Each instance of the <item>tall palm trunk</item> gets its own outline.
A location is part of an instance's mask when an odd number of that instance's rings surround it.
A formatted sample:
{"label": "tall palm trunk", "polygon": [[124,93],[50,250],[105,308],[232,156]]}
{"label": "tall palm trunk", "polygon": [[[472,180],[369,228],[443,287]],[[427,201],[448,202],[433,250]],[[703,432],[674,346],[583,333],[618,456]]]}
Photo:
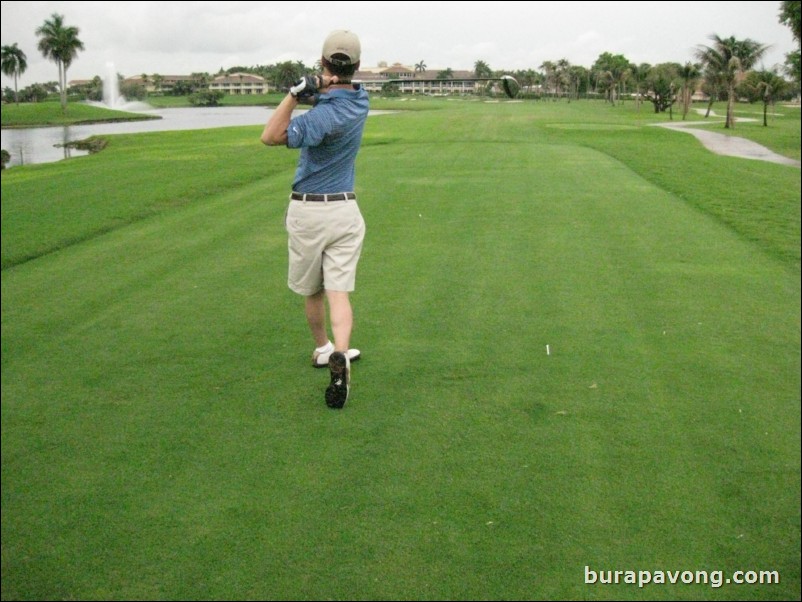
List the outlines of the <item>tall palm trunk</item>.
{"label": "tall palm trunk", "polygon": [[725,128],[734,129],[734,115],[735,93],[735,85],[733,81],[728,84],[728,96],[727,109],[725,123]]}
{"label": "tall palm trunk", "polygon": [[705,119],[709,117],[712,110],[713,105],[715,101],[716,95],[715,93],[711,93],[709,97],[709,101],[705,115]]}
{"label": "tall palm trunk", "polygon": [[66,64],[62,60],[59,63],[60,91],[60,100],[62,112],[66,112],[67,104],[67,80],[66,76],[67,72],[67,68]]}
{"label": "tall palm trunk", "polygon": [[687,92],[686,87],[684,84],[681,90],[683,111],[682,114],[682,120],[685,121],[686,117],[689,110],[689,104],[686,99],[687,99]]}

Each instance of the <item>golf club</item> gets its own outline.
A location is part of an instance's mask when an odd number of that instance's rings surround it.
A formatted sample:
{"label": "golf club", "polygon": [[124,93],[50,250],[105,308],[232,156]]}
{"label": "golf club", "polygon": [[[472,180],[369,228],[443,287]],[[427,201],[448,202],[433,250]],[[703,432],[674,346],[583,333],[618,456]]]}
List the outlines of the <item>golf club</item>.
{"label": "golf club", "polygon": [[[503,90],[507,97],[511,98],[515,98],[518,94],[520,90],[520,86],[516,79],[510,75],[504,75],[497,78],[476,78],[452,80],[436,79],[393,79],[381,80],[381,84],[388,83],[442,83],[450,81],[457,81],[470,83],[473,82],[481,82],[500,81]],[[353,80],[353,83],[366,83],[358,80]],[[377,83],[373,81],[369,83]]]}

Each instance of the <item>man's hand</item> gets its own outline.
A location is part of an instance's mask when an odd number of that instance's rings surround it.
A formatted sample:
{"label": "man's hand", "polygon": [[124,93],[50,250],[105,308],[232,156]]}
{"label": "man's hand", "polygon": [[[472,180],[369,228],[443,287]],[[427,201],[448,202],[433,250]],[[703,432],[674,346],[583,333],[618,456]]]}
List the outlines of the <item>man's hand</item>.
{"label": "man's hand", "polygon": [[290,94],[297,99],[309,99],[314,97],[321,90],[329,87],[329,86],[338,82],[338,76],[329,77],[314,75],[306,75],[294,83],[290,90]]}
{"label": "man's hand", "polygon": [[290,94],[296,98],[306,98],[313,97],[318,91],[318,83],[320,79],[318,76],[314,76],[306,75],[294,83],[294,84],[290,89]]}

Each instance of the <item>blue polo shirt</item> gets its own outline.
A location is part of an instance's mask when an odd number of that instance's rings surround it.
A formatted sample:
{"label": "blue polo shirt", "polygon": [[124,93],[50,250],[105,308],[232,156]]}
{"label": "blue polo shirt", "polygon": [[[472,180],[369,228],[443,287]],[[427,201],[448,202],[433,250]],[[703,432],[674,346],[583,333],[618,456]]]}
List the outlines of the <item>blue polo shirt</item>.
{"label": "blue polo shirt", "polygon": [[292,188],[295,192],[324,194],[354,191],[355,161],[360,145],[365,122],[369,111],[368,93],[361,87],[357,89],[335,89],[319,96],[318,102],[312,109],[293,118],[287,130],[289,148],[301,148],[301,153]]}

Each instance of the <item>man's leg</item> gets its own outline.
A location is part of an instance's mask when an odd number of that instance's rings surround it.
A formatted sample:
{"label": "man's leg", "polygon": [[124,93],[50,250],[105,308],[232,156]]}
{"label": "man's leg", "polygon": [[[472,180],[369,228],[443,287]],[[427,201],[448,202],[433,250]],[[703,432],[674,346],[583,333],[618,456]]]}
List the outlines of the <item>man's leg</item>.
{"label": "man's leg", "polygon": [[316,347],[322,347],[329,341],[326,329],[326,316],[324,296],[324,292],[321,291],[305,298],[305,307],[306,317],[313,337],[315,341]]}
{"label": "man's leg", "polygon": [[344,291],[326,291],[329,305],[329,314],[334,340],[335,350],[347,353],[350,345],[350,340],[353,324],[353,315],[348,292]]}
{"label": "man's leg", "polygon": [[342,408],[348,398],[350,389],[350,362],[348,354],[353,318],[348,292],[338,291],[327,291],[326,295],[329,303],[329,314],[334,340],[335,350],[329,358],[329,366],[331,381],[325,393],[326,404],[331,408]]}

